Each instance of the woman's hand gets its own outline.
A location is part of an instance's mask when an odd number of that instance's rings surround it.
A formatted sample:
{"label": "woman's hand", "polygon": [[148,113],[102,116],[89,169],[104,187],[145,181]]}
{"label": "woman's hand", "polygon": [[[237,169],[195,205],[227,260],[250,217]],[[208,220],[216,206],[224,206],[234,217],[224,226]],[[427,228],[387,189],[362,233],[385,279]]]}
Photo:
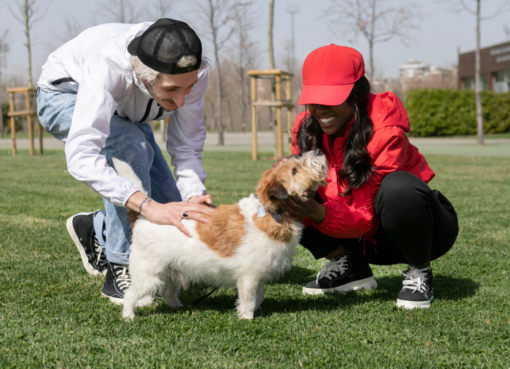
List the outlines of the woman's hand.
{"label": "woman's hand", "polygon": [[314,222],[318,224],[322,222],[325,218],[326,214],[326,208],[320,204],[315,201],[315,191],[306,191],[303,193],[303,197],[295,196],[290,196],[283,205],[285,211],[287,216],[289,216],[295,220],[300,222],[307,216]]}
{"label": "woman's hand", "polygon": [[[173,202],[165,204],[159,203],[149,198],[145,203],[144,200],[148,197],[140,192],[137,192],[131,196],[126,203],[126,207],[139,213],[141,203],[144,202],[142,206],[141,207],[141,214],[147,218],[152,223],[164,225],[175,225],[181,232],[190,237],[192,236],[180,221],[185,218],[183,215],[186,211],[188,215],[185,219],[192,219],[206,224],[209,221],[203,216],[212,216],[214,213],[214,209],[206,205],[199,203]],[[207,198],[205,200],[207,204]]]}

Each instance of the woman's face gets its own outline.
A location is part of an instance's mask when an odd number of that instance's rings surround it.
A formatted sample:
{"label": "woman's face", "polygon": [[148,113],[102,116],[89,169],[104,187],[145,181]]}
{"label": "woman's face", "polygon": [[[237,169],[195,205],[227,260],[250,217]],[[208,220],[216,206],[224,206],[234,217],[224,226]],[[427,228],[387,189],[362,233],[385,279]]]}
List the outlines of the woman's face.
{"label": "woman's face", "polygon": [[352,118],[354,112],[346,100],[344,103],[336,106],[332,106],[312,104],[308,105],[308,109],[310,113],[319,123],[324,133],[337,137],[341,137],[345,135],[345,130],[347,125]]}

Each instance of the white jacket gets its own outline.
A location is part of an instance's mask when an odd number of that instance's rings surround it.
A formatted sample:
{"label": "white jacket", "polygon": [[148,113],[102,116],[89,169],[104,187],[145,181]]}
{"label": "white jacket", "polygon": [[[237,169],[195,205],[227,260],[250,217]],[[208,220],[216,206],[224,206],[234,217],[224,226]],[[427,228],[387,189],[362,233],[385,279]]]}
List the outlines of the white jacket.
{"label": "white jacket", "polygon": [[[145,86],[135,74],[129,60],[130,55],[126,48],[132,40],[143,33],[152,23],[147,22],[139,24],[106,24],[90,28],[52,53],[43,67],[38,86],[44,90],[56,90],[77,94],[77,98],[71,126],[65,147],[66,158],[69,173],[90,187],[115,205],[124,206],[131,195],[138,190],[132,182],[117,175],[100,152],[110,132],[110,120],[115,111],[121,117],[132,122],[140,122],[144,117],[151,97]],[[201,160],[206,133],[203,112],[203,96],[208,84],[208,69],[199,70],[197,82],[186,97],[184,106],[173,112],[164,112],[161,116],[158,104],[153,103],[150,112],[144,121],[169,118],[169,127],[167,133],[167,150],[171,156],[171,162],[175,167],[175,173],[178,188],[184,201],[188,200],[191,196],[207,194],[204,184],[206,176]],[[64,78],[73,79],[55,84],[51,84]]]}

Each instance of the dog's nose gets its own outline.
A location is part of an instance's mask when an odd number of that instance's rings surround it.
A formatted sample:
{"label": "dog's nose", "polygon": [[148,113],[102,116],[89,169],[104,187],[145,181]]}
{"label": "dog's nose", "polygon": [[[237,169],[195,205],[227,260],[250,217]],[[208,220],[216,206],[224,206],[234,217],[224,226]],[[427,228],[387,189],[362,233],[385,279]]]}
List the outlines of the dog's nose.
{"label": "dog's nose", "polygon": [[317,148],[314,152],[315,155],[318,156],[322,156],[323,154],[322,150],[318,149]]}

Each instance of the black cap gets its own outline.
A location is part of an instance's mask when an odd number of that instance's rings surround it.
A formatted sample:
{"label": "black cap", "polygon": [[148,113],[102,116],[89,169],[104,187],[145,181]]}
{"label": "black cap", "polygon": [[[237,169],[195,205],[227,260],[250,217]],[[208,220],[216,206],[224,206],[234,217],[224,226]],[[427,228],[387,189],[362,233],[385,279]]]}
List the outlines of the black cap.
{"label": "black cap", "polygon": [[[132,40],[128,46],[128,51],[131,55],[138,56],[142,63],[151,68],[161,73],[172,74],[180,74],[190,72],[199,69],[201,63],[202,49],[202,45],[200,40],[195,32],[187,23],[171,19],[163,18],[157,21],[152,25],[140,36]],[[178,67],[177,64],[183,56],[192,56],[196,58],[197,64],[187,67]]]}

